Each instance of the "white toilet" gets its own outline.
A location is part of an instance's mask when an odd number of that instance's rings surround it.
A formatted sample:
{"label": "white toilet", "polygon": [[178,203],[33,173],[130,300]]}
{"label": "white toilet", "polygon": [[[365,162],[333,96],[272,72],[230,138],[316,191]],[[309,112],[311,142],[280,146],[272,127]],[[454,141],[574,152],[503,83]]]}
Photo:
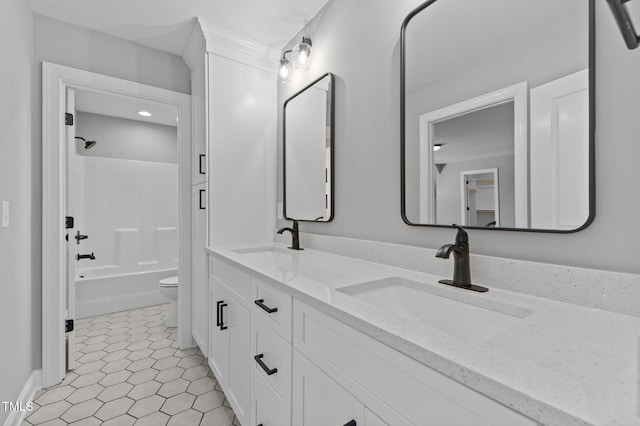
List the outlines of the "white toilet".
{"label": "white toilet", "polygon": [[177,327],[177,299],[178,295],[177,291],[178,283],[178,276],[172,276],[159,281],[159,289],[161,294],[170,300],[170,305],[166,317],[165,325],[168,327]]}

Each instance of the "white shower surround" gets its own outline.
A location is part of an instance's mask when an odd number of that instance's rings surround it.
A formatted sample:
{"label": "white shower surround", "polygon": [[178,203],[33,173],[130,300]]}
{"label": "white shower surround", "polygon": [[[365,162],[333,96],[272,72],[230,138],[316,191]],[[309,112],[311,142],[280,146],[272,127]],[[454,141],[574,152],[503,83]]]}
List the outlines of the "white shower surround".
{"label": "white shower surround", "polygon": [[77,229],[90,237],[80,242],[78,249],[81,253],[95,253],[96,260],[79,260],[76,281],[76,306],[78,318],[102,314],[167,302],[158,289],[158,280],[176,275],[178,270],[178,169],[176,164],[83,156],[78,158],[76,175],[78,214]]}

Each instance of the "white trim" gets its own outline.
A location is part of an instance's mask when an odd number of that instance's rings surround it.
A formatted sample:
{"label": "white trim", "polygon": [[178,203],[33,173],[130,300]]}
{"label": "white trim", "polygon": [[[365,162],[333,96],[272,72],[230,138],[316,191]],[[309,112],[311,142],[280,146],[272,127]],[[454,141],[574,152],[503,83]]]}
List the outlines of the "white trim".
{"label": "white trim", "polygon": [[[27,380],[16,401],[24,404],[32,402],[36,393],[37,392],[42,389],[42,370],[33,370]],[[17,426],[21,425],[28,411],[11,411],[6,420],[3,426]]]}
{"label": "white trim", "polygon": [[[528,83],[525,81],[491,92],[433,111],[419,115],[419,128],[420,142],[419,151],[420,165],[433,163],[433,127],[437,122],[445,120],[506,102],[513,101],[514,105],[514,178],[515,200],[515,228],[528,228],[529,220],[528,155]],[[433,167],[420,167],[419,196],[420,204],[420,223],[430,224],[435,222],[435,203],[430,202],[433,198]]]}
{"label": "white trim", "polygon": [[461,196],[461,215],[460,220],[461,226],[467,225],[467,212],[466,207],[467,203],[466,176],[469,175],[492,173],[494,177],[494,207],[496,227],[500,227],[499,188],[499,172],[498,168],[487,168],[489,169],[472,170],[460,172]]}
{"label": "white trim", "polygon": [[[221,56],[258,68],[275,75],[278,68],[279,51],[263,43],[247,38],[242,35],[198,18],[195,27],[199,27],[204,37],[205,51],[211,53]],[[190,57],[196,46],[188,46],[185,51]],[[197,44],[198,37],[191,36],[190,43]]]}
{"label": "white trim", "polygon": [[44,387],[50,387],[62,381],[65,375],[64,320],[65,304],[63,286],[65,274],[63,265],[64,241],[63,223],[64,219],[64,160],[65,150],[60,141],[64,141],[65,91],[67,87],[133,97],[175,106],[178,111],[179,216],[179,280],[178,323],[178,345],[182,348],[192,347],[191,326],[191,133],[191,96],[185,94],[59,65],[43,62],[42,73],[42,103],[43,107],[42,126],[43,163],[42,168],[43,201],[42,292],[42,382]]}

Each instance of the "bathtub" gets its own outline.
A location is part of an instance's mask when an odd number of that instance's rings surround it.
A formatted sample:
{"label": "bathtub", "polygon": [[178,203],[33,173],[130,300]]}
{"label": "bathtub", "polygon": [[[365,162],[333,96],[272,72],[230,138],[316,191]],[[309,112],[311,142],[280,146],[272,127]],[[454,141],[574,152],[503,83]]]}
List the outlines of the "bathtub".
{"label": "bathtub", "polygon": [[102,267],[78,271],[75,282],[76,304],[76,318],[81,318],[160,304],[170,301],[161,295],[158,289],[158,280],[179,274],[177,268],[159,269],[152,269],[143,265],[138,268]]}

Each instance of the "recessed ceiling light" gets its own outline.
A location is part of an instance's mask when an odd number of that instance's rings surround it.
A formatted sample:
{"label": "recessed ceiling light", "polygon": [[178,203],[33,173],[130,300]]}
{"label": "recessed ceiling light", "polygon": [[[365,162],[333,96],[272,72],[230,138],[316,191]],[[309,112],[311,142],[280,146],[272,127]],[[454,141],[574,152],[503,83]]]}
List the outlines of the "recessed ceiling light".
{"label": "recessed ceiling light", "polygon": [[144,117],[149,117],[153,115],[150,112],[146,111],[142,110],[144,111],[139,111],[138,114]]}

